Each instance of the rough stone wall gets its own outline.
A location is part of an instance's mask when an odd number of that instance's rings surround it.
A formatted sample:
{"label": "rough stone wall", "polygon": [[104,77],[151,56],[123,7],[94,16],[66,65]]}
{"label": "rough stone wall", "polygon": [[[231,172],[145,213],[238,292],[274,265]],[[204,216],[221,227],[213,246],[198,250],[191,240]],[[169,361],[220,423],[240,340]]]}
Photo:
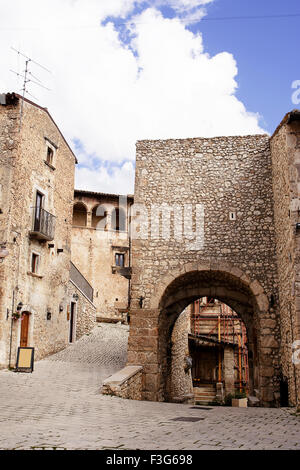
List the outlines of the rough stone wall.
{"label": "rough stone wall", "polygon": [[[180,256],[184,256],[186,262],[209,256],[234,263],[248,275],[258,280],[267,292],[272,292],[276,278],[273,214],[271,160],[268,136],[225,137],[208,139],[195,139],[156,141],[140,141],[137,145],[135,204],[145,204],[150,213],[151,204],[203,204],[205,212],[205,247],[201,250],[187,250],[185,243],[177,242],[172,237],[167,243],[161,238],[136,241],[132,246],[135,273],[141,276],[141,281],[133,284],[133,298],[137,299],[139,292],[143,290],[145,297],[145,309],[149,306],[155,283],[167,270],[174,270],[181,261]],[[230,221],[229,216],[230,212],[236,212],[236,220]],[[139,272],[143,265],[143,273]],[[154,253],[156,258],[153,264]]]}
{"label": "rough stone wall", "polygon": [[[18,126],[18,120],[19,112],[15,106],[7,106],[4,112],[4,108],[0,105],[0,210],[0,242],[7,242],[7,247],[11,253],[16,251],[16,248],[9,236],[9,229],[11,222],[11,196],[13,181],[13,175],[17,153],[19,139]],[[1,306],[0,321],[0,369],[7,362],[7,346],[6,337],[9,332],[10,328],[9,322],[7,318],[7,308],[11,309],[11,303],[6,305],[6,292],[7,280],[9,276],[9,264],[16,269],[16,262],[12,265],[12,259],[8,264],[6,259],[0,266],[0,302]]]}
{"label": "rough stone wall", "polygon": [[[14,107],[0,106],[1,125],[0,174],[2,189],[2,204],[4,208],[1,218],[1,232],[9,250],[9,255],[0,267],[5,279],[2,285],[2,296],[0,300],[1,320],[1,365],[8,365],[12,310],[22,301],[22,312],[30,312],[28,345],[35,347],[35,358],[39,359],[63,348],[67,344],[68,326],[65,315],[60,310],[61,305],[65,314],[68,302],[67,293],[71,252],[71,234],[74,180],[75,158],[58,129],[45,109],[42,109],[24,100],[22,127],[19,133],[20,102]],[[52,248],[48,248],[48,242],[42,242],[30,238],[29,234],[33,226],[33,209],[37,190],[44,194],[44,209],[55,216],[55,234]],[[14,340],[12,347],[12,365],[15,359],[20,340],[21,319],[12,323],[12,332]],[[52,142],[57,147],[52,167],[46,164],[47,142]],[[31,259],[32,251],[41,256],[37,275],[31,272]],[[64,252],[58,253],[59,248]],[[13,305],[13,291],[15,296]]]}
{"label": "rough stone wall", "polygon": [[[96,308],[84,294],[70,281],[68,288],[68,296],[70,300],[74,299],[74,295],[78,294],[78,299],[76,302],[76,327],[75,325],[76,333],[76,338],[77,340],[86,334],[90,333],[96,325]],[[70,330],[70,317],[68,320],[68,327]]]}
{"label": "rough stone wall", "polygon": [[[72,260],[76,266],[90,283],[94,289],[94,303],[97,309],[97,315],[101,317],[123,317],[128,307],[128,301],[129,281],[116,270],[111,269],[115,266],[115,253],[124,253],[125,257],[125,267],[129,267],[130,263],[128,228],[127,219],[126,222],[126,231],[116,231],[111,229],[111,219],[110,214],[113,208],[118,207],[119,200],[117,198],[91,196],[77,196],[75,192],[75,203],[79,202],[83,203],[87,210],[87,223],[86,227],[73,225],[72,232]],[[99,205],[103,205],[109,210],[107,231],[99,230],[92,226],[92,210]]]}
{"label": "rough stone wall", "polygon": [[116,376],[118,376],[127,370],[127,367],[118,373],[105,380],[102,388],[101,393],[105,395],[112,395],[120,398],[142,401],[142,382],[143,378],[142,369],[137,368],[134,374],[127,372],[128,378],[121,380],[114,380],[119,378]]}
{"label": "rough stone wall", "polygon": [[190,331],[190,308],[187,308],[179,317],[175,323],[171,338],[172,346],[172,372],[170,396],[173,398],[183,398],[188,395],[193,393],[193,388],[191,370],[185,372],[185,357],[189,355],[188,335]]}
{"label": "rough stone wall", "polygon": [[[274,206],[279,282],[279,295],[281,326],[281,343],[280,352],[283,380],[288,382],[290,403],[295,405],[300,399],[300,365],[294,365],[292,361],[292,346],[295,341],[300,340],[300,232],[296,230],[296,225],[300,220],[298,213],[300,206],[300,123],[296,122],[290,125],[284,124],[278,128],[271,140],[273,171]],[[265,326],[272,329],[274,324],[270,321]]]}
{"label": "rough stone wall", "polygon": [[[137,143],[135,203],[145,205],[149,216],[152,205],[200,204],[204,205],[204,247],[190,250],[190,245],[175,239],[171,227],[171,237],[167,241],[162,235],[150,238],[150,229],[146,230],[149,238],[143,239],[145,223],[141,225],[141,239],[133,240],[132,253],[133,265],[132,288],[132,306],[135,328],[131,328],[129,342],[129,363],[138,363],[136,351],[149,350],[155,350],[160,340],[158,336],[143,338],[138,329],[139,317],[145,321],[148,317],[152,331],[158,324],[158,307],[161,296],[160,285],[182,271],[182,265],[215,265],[218,270],[223,262],[241,270],[250,281],[254,295],[262,291],[268,299],[277,291],[277,274],[274,227],[272,175],[269,137],[265,135],[204,139],[198,138],[192,139],[157,141],[142,141]],[[279,314],[276,303],[271,309],[265,300],[262,308],[254,316],[260,360],[259,380],[263,389],[263,402],[274,402],[279,385],[279,343],[280,339]],[[149,390],[145,390],[145,396],[153,397],[151,381],[155,381],[155,375],[149,373]],[[273,326],[262,333],[262,324],[271,321]],[[144,296],[143,311],[139,311],[139,298]]]}

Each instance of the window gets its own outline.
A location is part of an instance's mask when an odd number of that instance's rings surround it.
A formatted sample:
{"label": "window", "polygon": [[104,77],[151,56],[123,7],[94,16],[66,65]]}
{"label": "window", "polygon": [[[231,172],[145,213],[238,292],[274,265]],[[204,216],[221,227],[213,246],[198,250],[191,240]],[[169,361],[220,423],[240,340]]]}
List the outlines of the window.
{"label": "window", "polygon": [[49,139],[45,137],[46,148],[45,155],[45,163],[53,170],[55,170],[54,166],[55,162],[55,157],[56,151],[58,147]]}
{"label": "window", "polygon": [[108,213],[109,212],[105,211],[105,207],[101,205],[98,205],[93,209],[92,214],[92,227],[97,229],[99,230],[103,230],[107,231],[108,228],[107,223],[107,219]]}
{"label": "window", "polygon": [[117,254],[119,253],[115,254],[115,265],[120,267],[124,267],[125,263],[125,255],[123,254]]}
{"label": "window", "polygon": [[32,253],[31,262],[31,273],[36,274],[38,274],[40,258],[40,255],[36,254],[37,253]]}
{"label": "window", "polygon": [[125,231],[126,229],[126,215],[124,210],[123,209],[115,208],[117,209],[113,209],[111,217],[112,230],[119,231]]}
{"label": "window", "polygon": [[34,222],[34,230],[36,231],[40,231],[41,222],[42,218],[42,213],[44,201],[44,195],[38,191],[37,190],[36,195],[35,211]]}
{"label": "window", "polygon": [[73,208],[73,225],[75,226],[82,227],[86,227],[87,225],[87,210],[86,206],[82,203],[80,202],[76,202]]}
{"label": "window", "polygon": [[54,152],[52,148],[48,146],[47,149],[47,156],[46,160],[49,165],[53,166],[53,162]]}

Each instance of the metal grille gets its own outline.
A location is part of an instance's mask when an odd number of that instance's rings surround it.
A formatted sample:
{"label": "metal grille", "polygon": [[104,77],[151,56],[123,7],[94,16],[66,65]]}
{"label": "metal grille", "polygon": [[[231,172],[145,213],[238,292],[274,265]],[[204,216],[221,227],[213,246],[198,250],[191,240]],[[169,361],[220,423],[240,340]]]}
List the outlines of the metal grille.
{"label": "metal grille", "polygon": [[93,288],[81,273],[71,261],[70,266],[70,278],[73,283],[80,289],[91,302],[93,302]]}

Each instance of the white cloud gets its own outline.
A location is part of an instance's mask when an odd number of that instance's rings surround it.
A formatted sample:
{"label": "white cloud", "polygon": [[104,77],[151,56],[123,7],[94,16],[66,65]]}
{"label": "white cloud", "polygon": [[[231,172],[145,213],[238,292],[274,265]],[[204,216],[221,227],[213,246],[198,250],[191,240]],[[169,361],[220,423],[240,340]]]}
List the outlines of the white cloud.
{"label": "white cloud", "polygon": [[134,176],[135,170],[132,162],[126,162],[120,167],[112,165],[108,168],[101,165],[97,166],[94,170],[86,167],[78,169],[76,176],[76,188],[79,189],[88,190],[98,192],[104,192],[118,194],[133,194],[134,180]]}
{"label": "white cloud", "polygon": [[[0,72],[0,91],[18,91],[21,83],[9,72],[10,68],[22,70],[22,61],[10,49],[10,45],[19,48],[52,70],[52,76],[32,64],[30,70],[53,89],[51,93],[30,84],[29,91],[39,98],[38,104],[48,107],[55,120],[68,140],[79,139],[83,148],[78,159],[86,167],[77,169],[77,183],[81,188],[117,192],[133,192],[133,165],[136,140],[148,138],[175,138],[262,133],[258,115],[248,112],[242,103],[235,97],[237,66],[233,56],[227,51],[212,57],[205,53],[202,36],[185,29],[185,18],[167,19],[155,8],[148,8],[130,20],[133,36],[129,47],[122,42],[113,24],[98,26],[108,16],[116,16],[122,21],[131,13],[139,2],[132,0],[46,0],[12,0],[8,2],[1,2],[0,37],[2,47]],[[211,0],[166,0],[168,4],[178,11],[197,15],[196,7],[204,7]],[[156,0],[151,5],[162,4],[162,0]]]}

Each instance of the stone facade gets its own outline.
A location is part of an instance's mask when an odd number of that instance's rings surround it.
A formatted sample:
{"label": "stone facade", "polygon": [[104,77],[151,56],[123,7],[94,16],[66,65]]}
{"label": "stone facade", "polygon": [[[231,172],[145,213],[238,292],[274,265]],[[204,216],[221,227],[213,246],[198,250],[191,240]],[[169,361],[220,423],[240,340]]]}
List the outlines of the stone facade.
{"label": "stone facade", "polygon": [[[128,231],[128,218],[129,208],[133,201],[132,196],[120,197],[117,195],[75,190],[72,235],[72,260],[86,278],[94,288],[94,303],[97,309],[97,317],[118,318],[127,321],[127,316],[129,300],[130,264],[130,247]],[[118,209],[123,211],[124,217],[115,217],[115,213]],[[104,210],[99,209],[97,214],[97,207]]]}
{"label": "stone facade", "polygon": [[[280,315],[278,302],[271,300],[276,297],[278,282],[274,214],[273,183],[270,140],[267,134],[241,137],[201,138],[159,141],[141,141],[137,143],[137,154],[135,196],[135,204],[144,206],[142,219],[139,235],[132,243],[132,294],[131,327],[129,341],[128,364],[141,364],[144,368],[143,399],[158,400],[168,400],[167,379],[170,365],[170,332],[175,321],[188,304],[202,296],[214,297],[227,304],[237,312],[246,325],[252,361],[253,388],[259,393],[262,403],[267,406],[279,404],[280,378]],[[204,240],[179,240],[175,235],[181,225],[178,221],[178,208],[196,211],[197,204],[204,209]],[[155,204],[177,207],[177,216],[171,217],[171,234],[168,240],[162,231],[158,234],[147,222]],[[267,330],[265,325],[272,323],[272,327]],[[193,229],[196,229],[194,216]]]}
{"label": "stone facade", "polygon": [[190,331],[190,310],[188,307],[179,317],[174,326],[171,338],[172,346],[172,361],[171,372],[170,389],[169,394],[171,398],[171,401],[186,401],[193,392],[192,375],[191,370],[186,368],[185,358],[190,355],[189,351],[188,334]]}
{"label": "stone facade", "polygon": [[0,294],[0,367],[14,366],[19,345],[35,347],[35,359],[40,359],[66,347],[69,342],[70,321],[68,317],[68,310],[71,304],[70,289],[71,234],[74,191],[74,175],[76,158],[47,110],[17,95],[1,95],[0,116],[0,242],[5,245],[9,253],[0,266],[1,289]]}
{"label": "stone facade", "polygon": [[[278,266],[279,287],[274,300],[279,303],[280,313],[281,337],[280,353],[281,361],[281,379],[288,387],[290,404],[300,403],[300,371],[299,342],[297,354],[296,342],[300,340],[300,231],[297,225],[300,221],[300,112],[296,111],[287,114],[275,132],[271,139],[273,181],[274,209]],[[274,326],[273,320],[264,322],[263,328],[267,339]],[[298,364],[293,363],[298,359]],[[293,354],[295,356],[292,362]]]}
{"label": "stone facade", "polygon": [[[80,338],[84,335],[90,333],[96,325],[96,307],[91,301],[74,283],[70,281],[67,289],[68,297],[71,303],[74,302],[75,304],[75,318],[73,319],[74,323],[74,341]],[[70,330],[70,323],[71,319],[70,315],[71,305],[70,303],[67,308],[67,320],[69,323],[69,332]]]}

